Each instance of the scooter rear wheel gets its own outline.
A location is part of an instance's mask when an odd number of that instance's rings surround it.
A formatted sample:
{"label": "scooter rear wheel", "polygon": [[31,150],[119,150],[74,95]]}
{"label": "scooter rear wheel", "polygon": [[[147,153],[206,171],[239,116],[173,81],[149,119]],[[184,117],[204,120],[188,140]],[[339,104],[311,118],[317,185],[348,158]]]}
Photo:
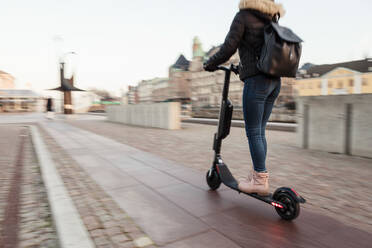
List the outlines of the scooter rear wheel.
{"label": "scooter rear wheel", "polygon": [[289,221],[293,220],[299,216],[300,212],[300,205],[297,200],[293,198],[293,196],[286,192],[280,192],[276,194],[275,193],[273,198],[277,201],[283,204],[285,206],[284,210],[283,208],[275,207],[276,211],[281,218]]}
{"label": "scooter rear wheel", "polygon": [[211,170],[207,171],[206,178],[207,183],[211,190],[215,191],[216,190],[220,187],[221,183],[221,180],[218,174],[214,169],[209,169]]}

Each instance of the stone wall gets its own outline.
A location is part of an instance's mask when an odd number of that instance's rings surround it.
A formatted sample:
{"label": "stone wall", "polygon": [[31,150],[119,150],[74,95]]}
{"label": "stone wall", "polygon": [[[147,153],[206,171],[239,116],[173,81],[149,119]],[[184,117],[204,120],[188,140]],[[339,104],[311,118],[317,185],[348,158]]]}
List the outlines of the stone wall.
{"label": "stone wall", "polygon": [[180,109],[180,103],[176,102],[166,102],[168,103],[144,104],[133,105],[115,106],[108,106],[106,109],[108,121],[133,125],[147,127],[151,127],[174,130],[181,128]]}
{"label": "stone wall", "polygon": [[320,150],[330,152],[347,154],[372,158],[372,94],[356,94],[355,95],[321,96],[300,97],[297,99],[298,113],[298,142],[299,146],[308,149]]}
{"label": "stone wall", "polygon": [[[271,116],[269,121],[274,122],[280,122],[295,123],[296,121],[296,115],[295,110],[288,110],[285,108],[274,108]],[[200,108],[198,109],[193,109],[192,113],[192,117],[197,118],[211,118],[216,119],[219,117],[219,113],[220,109],[218,108]],[[241,108],[234,108],[233,117],[234,120],[242,120],[244,119],[243,112]]]}

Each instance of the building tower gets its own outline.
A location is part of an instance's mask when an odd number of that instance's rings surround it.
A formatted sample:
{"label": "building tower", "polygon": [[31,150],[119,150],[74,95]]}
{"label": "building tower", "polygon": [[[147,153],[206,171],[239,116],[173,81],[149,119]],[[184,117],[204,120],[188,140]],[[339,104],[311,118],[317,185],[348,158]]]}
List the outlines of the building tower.
{"label": "building tower", "polygon": [[193,41],[192,52],[193,50],[193,55],[192,62],[190,65],[190,71],[201,71],[203,67],[204,58],[205,56],[205,52],[203,51],[202,44],[198,37],[195,37]]}

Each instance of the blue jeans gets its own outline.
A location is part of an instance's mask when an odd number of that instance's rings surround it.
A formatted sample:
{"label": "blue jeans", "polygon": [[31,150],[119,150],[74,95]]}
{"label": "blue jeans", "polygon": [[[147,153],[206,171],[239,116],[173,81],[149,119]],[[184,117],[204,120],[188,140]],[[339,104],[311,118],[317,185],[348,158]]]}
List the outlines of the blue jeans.
{"label": "blue jeans", "polygon": [[280,78],[269,77],[262,74],[260,74],[244,80],[243,103],[243,108],[245,123],[246,134],[248,139],[254,170],[257,172],[266,172],[266,166],[265,164],[267,152],[267,144],[265,134],[266,125],[268,121],[272,111],[274,103],[280,92],[281,84]]}

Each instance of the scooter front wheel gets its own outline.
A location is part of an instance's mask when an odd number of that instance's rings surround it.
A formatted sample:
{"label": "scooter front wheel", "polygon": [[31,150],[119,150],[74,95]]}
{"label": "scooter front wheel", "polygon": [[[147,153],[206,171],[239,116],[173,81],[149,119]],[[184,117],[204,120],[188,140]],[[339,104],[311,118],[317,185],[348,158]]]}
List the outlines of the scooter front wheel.
{"label": "scooter front wheel", "polygon": [[207,170],[206,179],[207,183],[211,190],[215,191],[216,190],[220,187],[221,183],[221,180],[216,170],[212,169],[211,168],[208,172]]}
{"label": "scooter front wheel", "polygon": [[287,192],[281,192],[274,194],[273,198],[277,201],[281,203],[286,207],[283,208],[275,207],[276,211],[281,218],[285,220],[289,221],[293,220],[299,216],[300,212],[300,205],[296,199],[294,199],[292,195]]}

